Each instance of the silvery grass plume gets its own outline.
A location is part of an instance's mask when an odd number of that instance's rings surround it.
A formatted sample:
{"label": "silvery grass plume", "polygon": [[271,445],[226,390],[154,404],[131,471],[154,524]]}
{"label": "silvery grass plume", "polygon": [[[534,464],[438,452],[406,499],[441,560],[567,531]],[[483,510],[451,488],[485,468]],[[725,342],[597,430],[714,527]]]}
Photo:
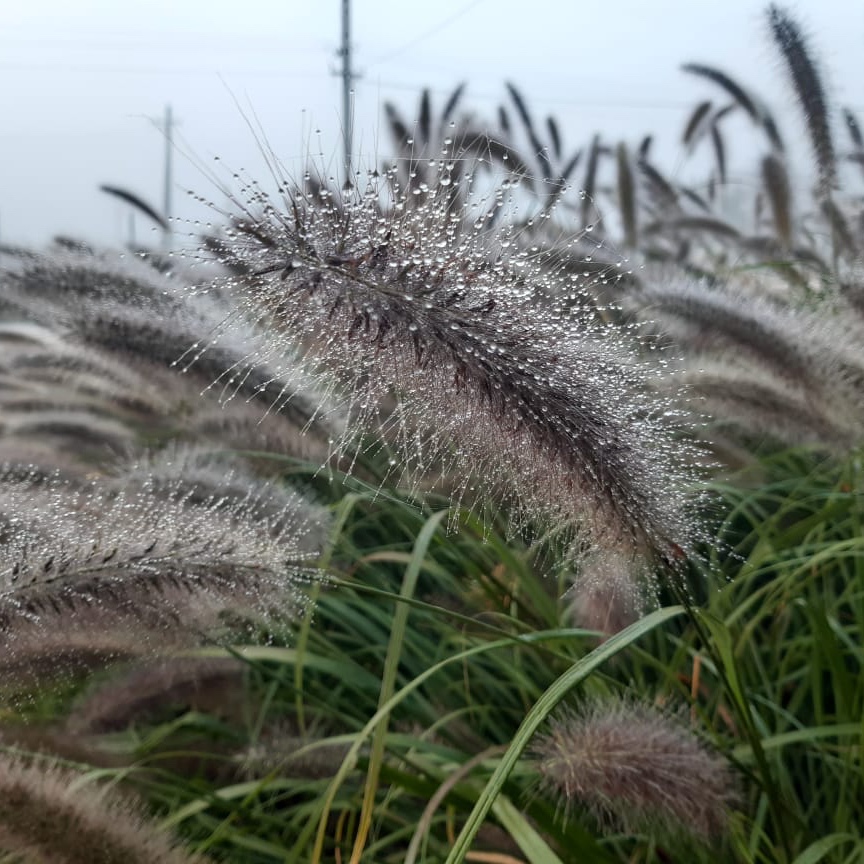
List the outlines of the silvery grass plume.
{"label": "silvery grass plume", "polygon": [[110,677],[99,680],[80,697],[65,722],[65,728],[74,736],[100,734],[126,729],[132,724],[151,719],[168,710],[176,711],[180,707],[189,710],[204,711],[210,709],[223,715],[231,709],[230,693],[245,697],[243,690],[246,665],[235,657],[209,657],[173,655],[143,658],[112,672]]}
{"label": "silvery grass plume", "polygon": [[[349,453],[359,431],[371,431],[393,448],[392,465],[414,487],[434,474],[456,478],[455,500],[477,500],[494,493],[513,506],[518,515],[581,531],[590,541],[626,544],[669,558],[689,544],[693,531],[684,491],[690,450],[674,438],[676,426],[670,401],[646,396],[649,371],[626,335],[599,322],[567,277],[534,251],[516,249],[510,227],[487,231],[487,213],[507,203],[496,191],[489,201],[479,196],[455,210],[439,192],[452,181],[446,159],[440,163],[437,185],[399,186],[396,166],[382,178],[370,172],[367,187],[338,194],[316,184],[316,194],[281,183],[280,209],[260,186],[250,182],[224,239],[235,267],[249,275],[231,279],[226,286],[269,332],[270,349],[290,352],[303,345],[308,364],[335,379],[349,417],[348,432],[336,448]],[[540,296],[565,296],[559,307],[536,300]]]}
{"label": "silvery grass plume", "polygon": [[137,804],[112,790],[97,787],[92,781],[83,784],[81,776],[51,764],[29,763],[20,758],[0,754],[0,852],[21,864],[157,864],[204,864],[208,859],[185,851],[145,817]]}
{"label": "silvery grass plume", "polygon": [[682,379],[693,398],[691,402],[724,427],[755,440],[765,436],[789,444],[810,444],[841,449],[852,447],[864,437],[864,356],[860,348],[864,330],[851,308],[837,298],[821,298],[812,308],[796,307],[788,299],[760,297],[751,290],[660,277],[631,298],[630,306],[659,333],[683,349],[685,371]]}
{"label": "silvery grass plume", "polygon": [[336,735],[336,741],[310,734],[300,735],[297,729],[285,722],[263,727],[257,741],[235,757],[240,775],[249,780],[276,774],[280,776],[304,779],[321,779],[335,777],[350,751],[350,745],[343,743]]}
{"label": "silvery grass plume", "polygon": [[[321,510],[309,507],[303,499],[226,469],[223,475],[228,492],[214,491],[191,479],[132,469],[113,478],[80,479],[27,471],[19,466],[6,466],[0,478],[2,492],[0,563],[0,637],[3,643],[2,666],[6,674],[31,675],[69,670],[114,659],[156,653],[221,633],[238,616],[252,615],[257,621],[274,613],[286,617],[305,603],[303,587],[314,572],[306,566],[311,554],[304,535],[320,531]],[[245,495],[237,490],[246,483]]]}
{"label": "silvery grass plume", "polygon": [[734,792],[729,762],[711,750],[679,719],[645,704],[623,700],[598,701],[552,719],[547,732],[537,738],[532,748],[534,762],[546,792],[568,810],[583,808],[601,824],[630,833],[653,829],[676,836],[690,834],[704,842],[723,833]]}
{"label": "silvery grass plume", "polygon": [[[298,457],[322,460],[328,452],[330,438],[341,430],[341,419],[295,370],[290,383],[264,361],[261,336],[237,318],[233,332],[214,339],[218,325],[230,311],[227,299],[207,290],[191,291],[189,271],[164,274],[138,259],[60,250],[42,253],[0,255],[0,367],[9,381],[27,382],[24,393],[9,388],[10,416],[37,415],[42,428],[77,429],[83,439],[92,430],[91,449],[122,450],[132,436],[160,440],[181,434],[260,451],[273,446]],[[178,360],[191,352],[196,360],[193,369]],[[25,410],[24,397],[33,395],[32,410]],[[26,416],[20,422],[33,425],[36,419]]]}

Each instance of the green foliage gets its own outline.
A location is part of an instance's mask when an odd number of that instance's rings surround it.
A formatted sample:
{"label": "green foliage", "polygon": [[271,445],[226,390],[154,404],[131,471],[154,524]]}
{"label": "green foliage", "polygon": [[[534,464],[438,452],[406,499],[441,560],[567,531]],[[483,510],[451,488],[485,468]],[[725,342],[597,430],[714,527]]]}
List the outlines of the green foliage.
{"label": "green foliage", "polygon": [[[195,713],[114,741],[138,761],[132,778],[171,814],[165,820],[219,860],[250,862],[329,860],[388,861],[460,861],[469,848],[531,861],[659,861],[670,854],[694,861],[854,861],[861,852],[862,753],[864,578],[864,484],[860,453],[834,462],[798,450],[761,460],[758,467],[716,486],[719,520],[704,575],[706,602],[686,620],[667,608],[608,641],[567,625],[563,585],[539,573],[529,549],[465,516],[456,535],[441,529],[444,514],[354,488],[337,500],[330,583],[322,589],[310,627],[273,635],[272,644],[238,648],[251,677],[245,720],[224,726]],[[707,849],[679,837],[609,834],[586,812],[544,793],[530,762],[516,758],[558,699],[577,705],[612,693],[671,706],[690,706],[690,725],[732,759],[738,781],[726,838]],[[191,741],[199,761],[197,778],[169,773]]]}

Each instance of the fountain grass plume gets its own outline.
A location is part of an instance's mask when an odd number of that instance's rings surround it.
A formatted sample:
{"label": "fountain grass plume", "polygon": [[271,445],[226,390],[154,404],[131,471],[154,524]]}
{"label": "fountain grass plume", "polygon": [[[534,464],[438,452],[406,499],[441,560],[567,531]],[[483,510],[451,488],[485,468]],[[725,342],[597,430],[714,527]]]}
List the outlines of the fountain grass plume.
{"label": "fountain grass plume", "polygon": [[784,8],[775,3],[768,6],[767,15],[771,34],[787,66],[798,101],[805,116],[820,175],[820,190],[823,196],[828,196],[836,184],[837,177],[836,158],[827,96],[817,67],[800,27]]}
{"label": "fountain grass plume", "polygon": [[90,735],[123,730],[133,723],[139,724],[169,710],[176,712],[179,706],[191,710],[202,711],[208,708],[225,713],[231,711],[232,700],[226,697],[233,693],[237,698],[236,702],[243,703],[246,665],[235,657],[205,657],[169,655],[142,659],[118,670],[113,670],[111,675],[92,686],[77,703],[66,720],[65,728],[74,735]]}
{"label": "fountain grass plume", "polygon": [[778,377],[757,364],[737,363],[696,355],[689,363],[690,368],[681,376],[694,406],[714,420],[709,431],[715,440],[722,429],[728,430],[735,438],[760,446],[764,439],[787,446],[808,446],[844,452],[860,443],[862,432],[861,410],[847,401],[830,398],[830,393],[813,392]]}
{"label": "fountain grass plume", "polygon": [[679,837],[683,831],[705,842],[721,834],[726,824],[728,808],[735,798],[730,767],[726,759],[710,750],[681,719],[634,701],[595,701],[575,712],[561,714],[550,721],[548,731],[536,739],[531,750],[544,790],[568,810],[583,807],[600,823],[629,833],[653,828]]}
{"label": "fountain grass plume", "polygon": [[[115,648],[118,656],[145,654],[215,635],[228,625],[225,615],[287,616],[306,603],[303,587],[316,572],[305,565],[312,555],[304,537],[322,520],[319,507],[307,512],[305,499],[296,494],[271,492],[267,485],[238,474],[238,483],[226,494],[202,487],[196,478],[170,480],[145,471],[128,471],[116,477],[73,479],[35,473],[31,476],[9,466],[0,479],[4,496],[0,516],[4,543],[0,547],[0,620],[4,649],[3,670],[35,668],[45,659],[64,658],[70,666],[87,665]],[[237,488],[245,482],[249,488],[245,494]],[[224,475],[230,487],[231,471]]]}
{"label": "fountain grass plume", "polygon": [[[462,206],[449,193],[452,154],[437,161],[437,183],[399,186],[397,165],[382,177],[371,171],[365,187],[337,193],[316,182],[311,192],[282,181],[279,208],[259,184],[247,183],[224,239],[231,252],[229,267],[251,275],[232,277],[227,288],[258,316],[274,347],[303,347],[308,364],[334,377],[345,400],[349,433],[336,444],[337,452],[351,451],[358,431],[373,431],[393,449],[391,463],[410,486],[436,470],[457,479],[456,500],[467,500],[465,493],[498,494],[521,516],[575,529],[593,541],[629,542],[667,558],[690,543],[694,528],[685,512],[688,449],[678,441],[671,403],[646,396],[647,364],[636,353],[630,335],[601,323],[569,278],[535,250],[519,248],[512,225],[489,230],[489,215],[508,204],[507,180],[486,198],[468,187]],[[564,297],[560,308],[537,298]]]}
{"label": "fountain grass plume", "polygon": [[864,390],[864,366],[858,349],[863,329],[844,303],[826,297],[820,309],[797,308],[784,301],[775,302],[741,289],[720,286],[710,287],[704,283],[684,283],[675,279],[647,286],[631,301],[643,319],[655,321],[654,326],[687,348],[718,356],[728,355],[735,359],[745,356],[779,379],[818,394],[832,394],[851,409],[860,404]]}
{"label": "fountain grass plume", "polygon": [[[91,413],[114,414],[133,428],[160,428],[164,435],[175,422],[194,427],[194,416],[215,400],[222,406],[234,402],[256,404],[258,416],[277,407],[281,424],[297,430],[306,440],[291,449],[323,458],[341,422],[338,413],[327,409],[325,394],[310,388],[310,382],[291,368],[291,359],[282,354],[279,363],[290,370],[290,388],[281,369],[269,366],[259,333],[235,316],[233,331],[218,333],[220,323],[231,311],[230,301],[211,287],[195,291],[191,269],[165,274],[139,259],[63,250],[37,255],[4,255],[0,261],[0,299],[12,320],[0,332],[4,342],[24,341],[23,327],[31,327],[31,344],[14,345],[11,363],[29,377],[66,385],[69,393],[59,404],[91,396],[101,404],[91,406]],[[226,415],[243,414],[243,408],[227,408]],[[185,355],[196,359],[194,364],[177,362]],[[287,431],[280,437],[285,441],[292,437]],[[207,400],[198,398],[206,390]]]}
{"label": "fountain grass plume", "polygon": [[[790,446],[809,445],[829,450],[844,451],[860,442],[864,425],[864,364],[859,347],[864,330],[851,305],[838,294],[813,298],[808,306],[793,302],[784,292],[770,298],[746,288],[684,282],[660,271],[641,291],[627,299],[631,309],[657,333],[681,347],[683,355],[678,383],[688,395],[688,404],[712,420],[710,435],[722,435],[759,447],[765,440]],[[661,390],[667,384],[658,378]]]}
{"label": "fountain grass plume", "polygon": [[644,570],[645,560],[634,560],[632,553],[611,549],[599,549],[579,560],[578,571],[565,595],[567,603],[566,616],[576,626],[596,631],[607,637],[619,632],[639,618],[652,599],[648,590],[650,578]]}
{"label": "fountain grass plume", "polygon": [[0,754],[0,851],[23,864],[178,864],[204,864],[208,859],[184,850],[145,818],[140,807],[114,790],[98,787],[92,782],[83,782],[80,775],[53,765],[36,762],[29,764],[20,758]]}

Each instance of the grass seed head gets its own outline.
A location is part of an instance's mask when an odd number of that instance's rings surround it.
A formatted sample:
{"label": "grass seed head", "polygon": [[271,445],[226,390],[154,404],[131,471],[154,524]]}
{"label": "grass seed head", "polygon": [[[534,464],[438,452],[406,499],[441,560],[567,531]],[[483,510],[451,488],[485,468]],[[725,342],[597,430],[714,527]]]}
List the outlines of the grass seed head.
{"label": "grass seed head", "polygon": [[546,733],[534,743],[533,753],[545,790],[567,808],[583,807],[601,822],[630,833],[653,826],[679,836],[683,831],[705,841],[721,833],[726,823],[728,807],[733,798],[731,773],[727,761],[712,751],[680,720],[650,706],[628,701],[595,702],[576,713],[563,714],[552,720]]}
{"label": "grass seed head", "polygon": [[[672,547],[688,547],[694,528],[686,515],[687,447],[675,439],[676,426],[670,401],[647,396],[647,368],[622,330],[603,324],[566,275],[533,247],[522,248],[520,237],[536,237],[536,231],[505,224],[489,230],[487,215],[508,204],[516,181],[506,180],[490,196],[472,195],[470,184],[458,207],[449,193],[450,171],[448,157],[438,163],[437,183],[400,184],[396,165],[382,178],[372,171],[366,187],[338,193],[317,182],[311,190],[281,182],[278,206],[259,186],[249,183],[224,241],[234,273],[227,290],[240,298],[270,336],[269,351],[303,349],[308,365],[337,382],[348,418],[347,433],[335,446],[349,454],[360,432],[375,432],[396,454],[390,463],[410,486],[434,471],[459,478],[456,499],[475,488],[500,497],[521,518],[545,520],[577,531],[594,542],[625,543],[669,558]],[[566,298],[566,305],[547,298]]]}

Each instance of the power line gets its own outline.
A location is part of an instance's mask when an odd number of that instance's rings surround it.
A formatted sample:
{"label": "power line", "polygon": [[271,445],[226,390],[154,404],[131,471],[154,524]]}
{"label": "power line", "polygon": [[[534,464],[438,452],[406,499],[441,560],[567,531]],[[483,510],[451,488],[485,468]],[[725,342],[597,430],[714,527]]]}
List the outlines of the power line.
{"label": "power line", "polygon": [[375,65],[389,61],[399,56],[408,50],[416,46],[429,37],[441,31],[466,14],[472,9],[485,0],[471,0],[471,1],[433,27],[417,36],[413,39],[404,44],[394,51],[381,57],[374,59],[371,65]]}

